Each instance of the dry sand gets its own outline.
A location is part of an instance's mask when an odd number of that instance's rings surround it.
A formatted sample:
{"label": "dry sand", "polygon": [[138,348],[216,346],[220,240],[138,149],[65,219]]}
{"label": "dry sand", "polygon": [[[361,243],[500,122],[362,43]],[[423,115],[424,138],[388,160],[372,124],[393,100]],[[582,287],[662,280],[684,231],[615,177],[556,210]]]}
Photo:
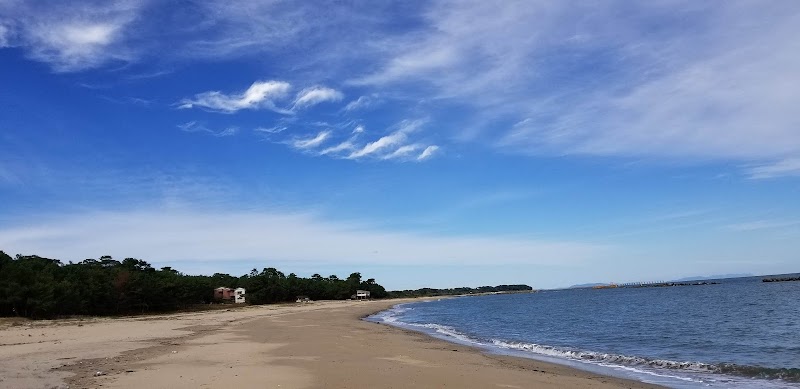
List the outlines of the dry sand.
{"label": "dry sand", "polygon": [[399,300],[364,302],[349,301],[251,307],[222,311],[115,319],[68,320],[6,323],[0,330],[0,388],[252,388],[620,388],[657,388],[651,385],[593,374],[558,365],[525,359],[484,354],[473,348],[452,344],[417,333],[359,320],[363,316],[390,307]]}

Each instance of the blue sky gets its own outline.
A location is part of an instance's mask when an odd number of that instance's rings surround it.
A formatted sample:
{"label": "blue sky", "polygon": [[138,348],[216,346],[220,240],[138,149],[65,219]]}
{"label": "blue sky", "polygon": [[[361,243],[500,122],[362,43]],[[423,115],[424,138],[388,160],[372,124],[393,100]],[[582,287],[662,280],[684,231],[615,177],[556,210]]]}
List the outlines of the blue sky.
{"label": "blue sky", "polygon": [[799,272],[800,268],[800,95],[800,4],[793,1],[658,1],[639,3],[611,0],[575,3],[526,1],[349,2],[213,1],[170,3],[151,1],[64,2],[0,0],[0,250],[75,260],[103,256],[136,257],[192,273],[242,273],[269,266],[303,275],[365,273],[391,289],[517,283],[546,288],[585,282],[655,280],[707,274]]}

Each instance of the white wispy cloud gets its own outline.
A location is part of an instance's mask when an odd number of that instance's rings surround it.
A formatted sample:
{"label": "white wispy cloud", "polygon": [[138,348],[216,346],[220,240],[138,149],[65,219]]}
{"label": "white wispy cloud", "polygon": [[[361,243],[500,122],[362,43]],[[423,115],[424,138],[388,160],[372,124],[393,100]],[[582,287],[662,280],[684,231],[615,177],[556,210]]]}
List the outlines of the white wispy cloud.
{"label": "white wispy cloud", "polygon": [[[311,85],[334,79],[358,92],[339,111],[349,116],[378,102],[394,103],[392,109],[403,114],[446,118],[436,129],[455,139],[493,145],[501,151],[540,155],[589,155],[655,158],[696,163],[722,160],[742,167],[752,178],[766,178],[771,169],[783,169],[792,176],[792,162],[800,153],[799,121],[793,110],[800,102],[789,81],[800,77],[800,41],[786,38],[800,32],[799,6],[792,2],[756,3],[733,1],[718,5],[682,0],[628,4],[613,2],[570,4],[510,0],[498,5],[477,1],[433,0],[407,10],[419,23],[400,34],[381,25],[390,12],[380,7],[335,7],[244,0],[233,5],[220,1],[196,2],[191,17],[156,3],[132,1],[35,4],[21,1],[0,2],[0,46],[20,47],[30,58],[51,64],[58,71],[73,71],[103,66],[116,61],[138,61],[158,53],[168,65],[188,60],[259,58],[266,53],[275,54],[274,74],[295,73]],[[259,96],[257,88],[240,93],[206,92],[180,102],[181,108],[198,107],[221,112],[236,112],[243,109],[268,109],[287,114],[296,112],[275,103],[285,97],[286,107],[302,108],[325,102],[343,102],[343,92],[319,85],[294,96]],[[749,165],[765,161],[776,161],[773,167]],[[163,11],[164,17],[143,18],[145,9],[151,16]],[[652,20],[660,20],[658,31],[652,30]],[[632,16],[621,20],[616,15],[623,12]],[[167,40],[175,50],[162,50]],[[248,100],[248,91],[258,96]]]}
{"label": "white wispy cloud", "polygon": [[120,258],[135,257],[151,261],[236,261],[261,259],[268,252],[271,260],[341,264],[352,263],[391,264],[485,264],[488,257],[496,264],[550,264],[581,263],[613,251],[609,246],[567,241],[548,241],[499,236],[435,236],[393,231],[382,231],[369,224],[347,223],[325,220],[316,215],[259,211],[168,209],[142,209],[116,212],[84,212],[74,214],[37,217],[37,223],[0,228],[0,247],[10,253],[27,253],[73,260],[109,255]]}
{"label": "white wispy cloud", "polygon": [[431,146],[426,147],[423,151],[417,158],[417,160],[421,161],[426,160],[434,156],[439,149],[439,146],[435,145],[431,145]]}
{"label": "white wispy cloud", "polygon": [[122,26],[113,23],[95,22],[93,23],[78,23],[59,26],[48,33],[42,32],[34,37],[39,39],[41,45],[31,55],[42,61],[52,63],[58,71],[72,71],[97,66],[112,58],[105,58],[107,53],[103,50],[116,40]]}
{"label": "white wispy cloud", "polygon": [[[363,125],[350,121],[336,124],[324,123],[311,123],[306,125],[327,128],[313,135],[305,137],[291,137],[282,141],[278,140],[274,142],[288,145],[307,154],[334,158],[355,160],[362,159],[412,161],[421,161],[427,159],[434,154],[438,147],[413,141],[412,135],[422,130],[425,120],[403,120],[387,130],[388,134],[372,140],[363,135],[365,131]],[[263,132],[269,135],[280,134],[272,129],[264,129],[256,132]],[[332,143],[328,147],[321,148],[325,143]]]}
{"label": "white wispy cloud", "polygon": [[228,127],[221,130],[214,130],[207,127],[206,126],[195,121],[190,121],[176,126],[182,131],[192,133],[203,133],[211,135],[217,137],[226,137],[236,135],[239,131],[238,127]]}
{"label": "white wispy cloud", "polygon": [[[423,20],[428,24],[425,29],[404,39],[398,39],[385,43],[385,54],[382,66],[375,72],[353,80],[356,85],[382,85],[423,80],[438,88],[443,95],[464,97],[486,92],[490,86],[490,81],[509,81],[514,75],[525,76],[521,62],[530,54],[532,45],[538,45],[536,37],[540,30],[551,27],[546,18],[555,16],[547,10],[557,7],[543,3],[533,4],[523,1],[508,1],[499,6],[493,6],[477,1],[465,1],[456,3],[449,1],[435,1],[422,12]],[[530,22],[537,19],[541,22],[531,27]],[[483,98],[493,97],[496,92]]]}
{"label": "white wispy cloud", "polygon": [[70,72],[99,67],[113,61],[129,61],[134,55],[133,51],[119,44],[124,38],[130,25],[138,16],[142,7],[141,2],[127,1],[84,3],[71,3],[51,2],[44,4],[15,1],[0,2],[0,13],[7,17],[0,21],[0,47],[8,46],[21,47],[31,59],[47,63],[57,72]]}
{"label": "white wispy cloud", "polygon": [[341,92],[331,88],[319,86],[307,88],[298,93],[294,103],[294,108],[305,108],[324,102],[334,102],[341,101],[344,96]]}
{"label": "white wispy cloud", "polygon": [[[506,1],[498,5],[477,1],[434,1],[424,14],[425,29],[404,39],[383,41],[385,50],[376,71],[351,80],[352,84],[402,90],[406,95],[429,96],[449,103],[448,110],[463,113],[448,124],[461,139],[491,143],[505,151],[543,155],[581,154],[672,159],[702,163],[708,160],[747,161],[788,158],[800,154],[800,122],[794,111],[800,99],[787,81],[800,77],[800,41],[785,38],[800,33],[800,8],[795,2],[762,4],[735,1],[716,5],[677,0],[666,5],[659,3],[626,4],[613,2],[571,4],[547,2]],[[659,33],[652,32],[650,20],[661,20]],[[621,20],[614,16],[623,10],[632,17]]]}
{"label": "white wispy cloud", "polygon": [[274,126],[272,127],[259,127],[254,129],[254,131],[258,133],[269,134],[278,134],[283,132],[287,130],[289,128],[285,126]]}
{"label": "white wispy cloud", "polygon": [[775,229],[800,225],[800,221],[792,220],[789,221],[785,220],[758,220],[754,221],[727,225],[727,229],[743,232],[754,231],[768,229]]}
{"label": "white wispy cloud", "polygon": [[256,81],[248,89],[240,93],[224,94],[219,91],[213,91],[205,92],[195,95],[193,99],[183,99],[178,104],[180,109],[187,109],[198,107],[225,113],[234,113],[240,110],[247,109],[266,109],[285,114],[291,112],[287,110],[279,108],[275,105],[275,101],[284,98],[292,87],[288,82],[280,81]]}
{"label": "white wispy cloud", "polygon": [[2,48],[10,46],[11,42],[11,32],[9,28],[0,22],[0,48]]}
{"label": "white wispy cloud", "polygon": [[147,107],[151,106],[156,102],[153,100],[146,99],[135,97],[114,97],[103,95],[99,95],[98,97],[116,104],[130,104],[142,106]]}
{"label": "white wispy cloud", "polygon": [[[274,64],[286,71],[302,71],[308,74],[320,72],[307,69],[313,65],[336,68],[346,62],[340,54],[346,51],[363,51],[369,49],[370,43],[363,39],[363,33],[380,25],[380,14],[389,12],[380,7],[341,6],[332,8],[309,4],[254,0],[241,0],[233,4],[220,0],[188,0],[185,7],[175,7],[165,2],[132,0],[78,0],[66,2],[50,0],[36,1],[0,0],[0,46],[20,47],[31,59],[47,63],[56,71],[81,71],[120,62],[127,64],[151,61],[174,64],[190,61],[247,58],[257,58],[269,53],[282,59]],[[331,34],[330,29],[349,34],[347,39]],[[285,52],[288,45],[294,48],[292,53]],[[383,35],[374,29],[370,34]]]}
{"label": "white wispy cloud", "polygon": [[321,131],[316,135],[312,137],[308,138],[296,139],[291,142],[292,147],[303,150],[316,148],[323,144],[325,141],[329,139],[331,135],[331,131]]}
{"label": "white wispy cloud", "polygon": [[355,111],[365,109],[375,105],[378,103],[378,99],[374,96],[360,96],[355,100],[351,101],[345,106],[344,111]]}
{"label": "white wispy cloud", "polygon": [[347,140],[336,145],[324,149],[319,152],[319,155],[336,155],[340,153],[353,150],[355,147],[354,143],[350,140]]}
{"label": "white wispy cloud", "polygon": [[393,16],[389,10],[382,7],[365,7],[354,4],[343,4],[332,6],[322,4],[290,3],[276,1],[242,0],[232,4],[226,0],[192,1],[193,17],[183,21],[179,16],[174,18],[184,22],[179,26],[185,40],[174,55],[192,59],[253,58],[268,53],[281,59],[273,65],[289,71],[331,75],[325,69],[335,69],[348,63],[347,56],[370,49],[371,43],[363,37],[364,32],[379,36],[385,35],[381,30],[382,18]]}
{"label": "white wispy cloud", "polygon": [[774,163],[755,166],[745,167],[745,173],[752,179],[766,179],[787,176],[800,176],[800,158],[789,158]]}
{"label": "white wispy cloud", "polygon": [[393,152],[385,154],[381,159],[391,159],[408,158],[410,154],[415,152],[424,147],[423,145],[419,144],[407,144],[397,148]]}
{"label": "white wispy cloud", "polygon": [[351,153],[347,158],[352,159],[356,159],[375,154],[384,151],[389,148],[396,147],[403,144],[407,140],[407,136],[405,132],[398,130],[398,131],[382,137],[375,141],[368,143],[361,148]]}
{"label": "white wispy cloud", "polygon": [[216,136],[222,137],[235,135],[239,131],[237,127],[228,127],[216,134]]}

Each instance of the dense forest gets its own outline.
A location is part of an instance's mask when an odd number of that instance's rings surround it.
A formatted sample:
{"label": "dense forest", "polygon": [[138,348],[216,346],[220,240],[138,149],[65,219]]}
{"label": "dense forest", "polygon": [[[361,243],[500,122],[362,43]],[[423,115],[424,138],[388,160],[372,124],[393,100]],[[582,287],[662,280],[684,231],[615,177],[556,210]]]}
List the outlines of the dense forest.
{"label": "dense forest", "polygon": [[186,275],[167,266],[157,270],[143,260],[129,258],[119,261],[108,256],[65,264],[59,260],[40,257],[18,255],[13,258],[0,250],[0,316],[19,316],[35,318],[49,318],[73,315],[119,315],[136,313],[173,311],[213,302],[213,289],[220,286],[243,287],[247,290],[247,303],[259,304],[294,301],[297,296],[304,295],[314,300],[333,299],[347,299],[358,289],[370,290],[372,298],[383,298],[389,296],[384,288],[372,279],[362,280],[361,273],[353,273],[344,280],[332,275],[324,278],[317,273],[308,279],[292,274],[286,275],[274,268],[266,268],[259,272],[255,269],[240,277],[217,273],[211,276]]}
{"label": "dense forest", "polygon": [[451,295],[463,295],[485,293],[510,292],[524,292],[531,291],[534,289],[527,285],[516,285],[481,286],[476,288],[464,287],[444,289],[424,288],[413,290],[392,291],[388,293],[391,298],[413,297],[442,296]]}

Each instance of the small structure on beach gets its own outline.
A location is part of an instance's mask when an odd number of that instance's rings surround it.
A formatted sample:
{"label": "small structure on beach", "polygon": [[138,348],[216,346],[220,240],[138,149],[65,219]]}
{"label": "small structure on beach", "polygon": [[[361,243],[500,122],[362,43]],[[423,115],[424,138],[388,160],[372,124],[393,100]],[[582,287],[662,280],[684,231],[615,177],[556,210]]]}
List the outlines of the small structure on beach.
{"label": "small structure on beach", "polygon": [[365,300],[370,299],[370,291],[364,290],[357,290],[356,292],[355,299],[358,300]]}
{"label": "small structure on beach", "polygon": [[235,290],[231,288],[225,287],[219,287],[214,289],[214,299],[218,301],[230,302],[234,300]]}
{"label": "small structure on beach", "polygon": [[245,288],[240,287],[235,289],[227,287],[219,287],[214,289],[214,300],[223,302],[242,303],[246,302],[245,296],[246,292]]}
{"label": "small structure on beach", "polygon": [[245,288],[240,287],[235,289],[235,293],[234,302],[237,303],[245,303],[246,301],[245,296],[246,292]]}
{"label": "small structure on beach", "polygon": [[299,295],[301,296],[297,296],[296,301],[298,303],[307,303],[311,302],[311,301],[309,297],[304,295]]}

